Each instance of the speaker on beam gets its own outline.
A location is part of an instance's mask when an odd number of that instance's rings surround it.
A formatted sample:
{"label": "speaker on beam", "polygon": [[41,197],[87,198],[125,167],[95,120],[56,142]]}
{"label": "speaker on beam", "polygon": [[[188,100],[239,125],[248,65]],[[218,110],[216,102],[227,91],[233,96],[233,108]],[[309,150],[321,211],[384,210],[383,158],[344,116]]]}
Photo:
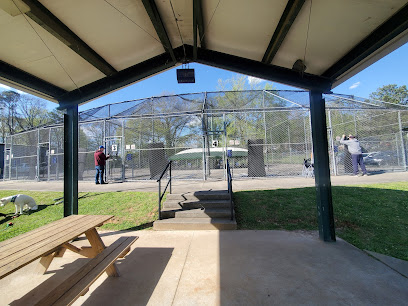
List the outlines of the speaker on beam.
{"label": "speaker on beam", "polygon": [[195,73],[194,69],[177,69],[177,79],[178,83],[195,83]]}

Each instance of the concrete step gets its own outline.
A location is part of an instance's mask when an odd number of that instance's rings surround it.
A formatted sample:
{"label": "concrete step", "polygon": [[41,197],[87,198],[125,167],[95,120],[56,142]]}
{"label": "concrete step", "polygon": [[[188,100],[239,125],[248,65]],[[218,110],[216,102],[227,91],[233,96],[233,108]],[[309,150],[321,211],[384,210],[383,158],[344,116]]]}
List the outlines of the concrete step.
{"label": "concrete step", "polygon": [[230,218],[231,214],[230,208],[216,208],[200,209],[200,208],[184,210],[182,209],[170,209],[162,209],[161,215],[163,219],[174,218]]}
{"label": "concrete step", "polygon": [[203,208],[207,209],[208,208],[229,208],[230,206],[230,201],[228,200],[210,200],[190,201],[189,201],[166,200],[164,204],[163,203],[163,208],[168,209],[186,209]]}
{"label": "concrete step", "polygon": [[179,194],[168,194],[166,197],[167,200],[177,200],[181,201],[186,200],[190,201],[205,200],[218,200],[216,199],[223,200],[227,200],[229,199],[229,195],[227,191],[225,190],[211,190],[207,191],[202,191],[190,192]]}
{"label": "concrete step", "polygon": [[231,210],[222,208],[221,209],[217,208],[210,208],[206,209],[197,209],[185,210],[179,211],[175,213],[175,218],[226,218],[226,219],[230,218],[231,214]]}
{"label": "concrete step", "polygon": [[234,220],[219,218],[173,218],[171,219],[158,220],[153,223],[153,229],[165,231],[170,230],[235,230],[237,227],[236,221]]}

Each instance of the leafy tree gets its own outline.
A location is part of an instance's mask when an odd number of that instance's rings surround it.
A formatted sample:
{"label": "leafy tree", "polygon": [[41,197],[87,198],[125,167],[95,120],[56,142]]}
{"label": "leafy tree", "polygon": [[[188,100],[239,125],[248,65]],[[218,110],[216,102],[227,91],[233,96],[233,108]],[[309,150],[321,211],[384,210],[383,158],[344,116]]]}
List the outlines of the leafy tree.
{"label": "leafy tree", "polygon": [[20,96],[20,100],[18,104],[19,115],[17,119],[19,126],[22,130],[29,129],[42,125],[49,123],[50,120],[49,113],[46,109],[46,103],[42,100],[33,97],[27,96]]}
{"label": "leafy tree", "polygon": [[13,91],[3,91],[0,95],[0,100],[2,108],[4,108],[3,113],[4,117],[2,121],[2,131],[3,135],[2,136],[4,140],[5,136],[14,133],[17,125],[17,119],[16,121],[17,111],[17,105],[20,99],[20,94]]}
{"label": "leafy tree", "polygon": [[391,103],[407,105],[408,103],[408,89],[406,85],[399,86],[395,84],[389,84],[391,85],[386,85],[379,88],[368,96],[372,99],[379,100]]}

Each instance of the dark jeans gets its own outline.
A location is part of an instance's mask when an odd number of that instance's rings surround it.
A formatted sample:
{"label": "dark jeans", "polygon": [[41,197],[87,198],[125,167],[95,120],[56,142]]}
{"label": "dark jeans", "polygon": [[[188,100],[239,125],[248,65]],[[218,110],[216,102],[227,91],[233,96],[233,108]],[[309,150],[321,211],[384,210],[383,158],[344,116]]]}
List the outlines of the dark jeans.
{"label": "dark jeans", "polygon": [[96,172],[95,179],[95,183],[99,183],[99,177],[100,179],[100,183],[103,183],[104,181],[104,166],[95,166]]}
{"label": "dark jeans", "polygon": [[358,173],[358,164],[359,164],[364,175],[365,174],[367,173],[364,163],[362,154],[351,154],[352,159],[353,171],[354,175],[357,175]]}

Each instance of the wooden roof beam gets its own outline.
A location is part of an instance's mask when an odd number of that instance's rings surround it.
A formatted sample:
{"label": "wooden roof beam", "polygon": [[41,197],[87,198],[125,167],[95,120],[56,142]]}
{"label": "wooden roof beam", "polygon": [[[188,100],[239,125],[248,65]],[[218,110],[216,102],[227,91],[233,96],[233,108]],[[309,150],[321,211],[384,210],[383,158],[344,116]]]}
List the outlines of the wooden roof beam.
{"label": "wooden roof beam", "polygon": [[144,4],[145,9],[149,16],[152,23],[161,42],[161,43],[165,50],[165,52],[169,53],[173,61],[175,61],[176,60],[171,43],[164,25],[154,0],[142,0],[143,6]]}
{"label": "wooden roof beam", "polygon": [[265,53],[262,60],[263,63],[270,64],[276,54],[294,22],[300,11],[305,1],[306,0],[289,0],[279,22],[276,28],[271,40]]}
{"label": "wooden roof beam", "polygon": [[111,75],[117,72],[115,69],[98,54],[83,41],[72,31],[37,0],[22,0],[31,10],[25,14],[47,31],[70,48],[76,53],[100,71],[106,75]]}

